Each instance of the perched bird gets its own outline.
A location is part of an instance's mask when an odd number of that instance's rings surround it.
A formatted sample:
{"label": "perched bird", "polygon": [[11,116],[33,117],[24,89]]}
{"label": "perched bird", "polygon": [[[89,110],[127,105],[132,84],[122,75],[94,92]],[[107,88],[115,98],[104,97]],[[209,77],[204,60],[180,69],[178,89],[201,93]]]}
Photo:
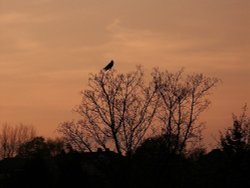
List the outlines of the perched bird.
{"label": "perched bird", "polygon": [[114,61],[112,59],[111,62],[102,69],[106,71],[107,71],[111,69],[113,67],[114,63]]}

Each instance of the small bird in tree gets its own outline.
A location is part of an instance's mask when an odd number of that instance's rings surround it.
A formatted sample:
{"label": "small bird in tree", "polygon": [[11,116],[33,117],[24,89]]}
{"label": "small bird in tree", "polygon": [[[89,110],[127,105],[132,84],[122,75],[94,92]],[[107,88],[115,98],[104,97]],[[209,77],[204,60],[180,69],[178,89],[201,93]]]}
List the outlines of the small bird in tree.
{"label": "small bird in tree", "polygon": [[112,59],[111,62],[102,69],[106,71],[107,71],[111,69],[113,67],[114,63],[114,61]]}

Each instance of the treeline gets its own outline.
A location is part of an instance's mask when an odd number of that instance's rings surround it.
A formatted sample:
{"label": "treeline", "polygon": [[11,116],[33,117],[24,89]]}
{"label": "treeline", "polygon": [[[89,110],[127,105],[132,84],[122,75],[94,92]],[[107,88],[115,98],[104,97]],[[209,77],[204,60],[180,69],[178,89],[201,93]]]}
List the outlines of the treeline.
{"label": "treeline", "polygon": [[43,188],[50,187],[115,187],[198,187],[250,187],[250,119],[246,114],[246,108],[239,117],[234,115],[232,125],[228,127],[225,131],[220,133],[220,138],[217,147],[212,150],[207,154],[203,148],[196,148],[188,153],[174,153],[169,147],[167,135],[152,137],[147,139],[129,156],[124,156],[107,149],[105,151],[99,148],[95,151],[89,152],[74,151],[73,147],[61,139],[45,139],[42,137],[35,136],[31,139],[21,144],[15,156],[5,158],[0,161],[0,187],[6,188],[13,187],[39,187]]}
{"label": "treeline", "polygon": [[202,141],[202,135],[203,123],[199,121],[199,117],[208,107],[210,103],[208,96],[220,80],[216,78],[207,77],[202,74],[185,74],[183,70],[173,73],[156,69],[152,71],[151,80],[146,82],[142,68],[138,67],[135,71],[125,74],[113,70],[90,75],[88,88],[81,92],[82,101],[74,110],[82,117],[78,120],[64,122],[59,125],[57,130],[62,136],[56,139],[46,139],[37,135],[32,127],[24,125],[13,126],[7,125],[2,126],[0,132],[0,187],[77,187],[172,187],[250,187],[250,118],[246,115],[247,110],[246,105],[240,115],[233,115],[232,125],[220,133],[220,137],[216,148],[207,153]]}

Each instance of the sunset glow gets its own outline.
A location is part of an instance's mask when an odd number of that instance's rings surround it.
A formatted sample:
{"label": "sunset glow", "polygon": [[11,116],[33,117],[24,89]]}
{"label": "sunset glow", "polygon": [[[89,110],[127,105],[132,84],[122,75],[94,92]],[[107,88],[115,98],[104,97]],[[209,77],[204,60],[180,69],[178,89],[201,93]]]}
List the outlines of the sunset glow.
{"label": "sunset glow", "polygon": [[250,104],[250,0],[123,0],[109,0],[105,1],[97,0],[28,0],[24,1],[16,0],[0,0],[0,89],[0,124],[7,122],[13,124],[21,123],[32,124],[41,135],[52,137],[56,135],[56,129],[60,122],[73,119],[76,115],[71,110],[81,102],[80,91],[86,88],[89,74],[98,72],[113,58],[115,62],[114,68],[119,72],[127,72],[135,69],[136,65],[143,65],[149,77],[153,67],[158,67],[172,71],[176,71],[183,67],[187,73],[196,72],[221,79],[222,83],[213,92],[211,99],[212,103],[208,110],[201,117],[206,123],[206,127],[204,137],[207,144],[214,143],[214,138],[220,130],[231,125],[231,114],[240,112],[242,106],[246,103]]}

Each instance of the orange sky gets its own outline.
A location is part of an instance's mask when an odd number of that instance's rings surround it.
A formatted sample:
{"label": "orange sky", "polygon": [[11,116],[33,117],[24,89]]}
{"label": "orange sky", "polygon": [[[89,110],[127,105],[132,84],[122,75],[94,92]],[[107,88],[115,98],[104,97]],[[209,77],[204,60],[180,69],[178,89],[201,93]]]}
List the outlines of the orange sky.
{"label": "orange sky", "polygon": [[80,102],[79,91],[85,88],[89,73],[98,71],[111,59],[115,59],[115,68],[119,71],[133,70],[137,64],[141,64],[148,70],[155,66],[170,70],[177,70],[184,66],[187,72],[202,72],[210,76],[219,77],[224,82],[214,92],[209,110],[203,115],[203,119],[207,122],[204,137],[209,144],[220,129],[231,124],[231,112],[239,113],[242,106],[246,103],[250,104],[250,90],[249,86],[250,76],[250,0],[244,0],[93,0],[0,0],[0,122],[16,123],[20,122],[34,125],[39,133],[46,136],[54,136],[56,128],[60,122],[73,119],[72,108]]}

